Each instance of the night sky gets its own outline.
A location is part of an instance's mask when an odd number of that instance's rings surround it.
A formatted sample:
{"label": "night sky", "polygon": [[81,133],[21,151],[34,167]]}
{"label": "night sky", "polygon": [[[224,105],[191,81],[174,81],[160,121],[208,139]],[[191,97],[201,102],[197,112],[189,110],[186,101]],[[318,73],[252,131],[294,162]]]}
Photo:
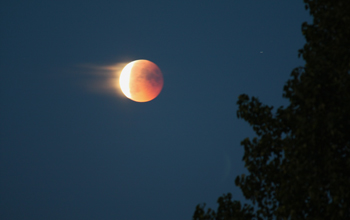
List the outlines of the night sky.
{"label": "night sky", "polygon": [[[311,19],[302,1],[190,1],[146,1],[142,0],[112,1],[62,0],[58,1],[36,0],[7,0],[0,3],[0,87],[1,91],[0,126],[0,218],[6,220],[51,220],[72,219],[93,220],[97,219],[138,220],[144,219],[163,220],[191,219],[196,205],[204,202],[215,209],[217,198],[225,193],[231,192],[234,199],[245,201],[241,191],[233,182],[236,176],[247,172],[242,161],[244,151],[240,143],[245,138],[254,136],[252,128],[244,121],[236,116],[238,96],[243,93],[257,97],[264,103],[277,106],[289,104],[282,96],[283,85],[289,78],[292,69],[305,63],[298,56],[298,51],[306,42],[301,33],[301,23]],[[112,69],[119,65],[138,59],[146,59],[156,63],[163,72],[164,80],[163,90],[157,98],[147,103],[138,103],[121,96],[119,91],[110,87],[110,82],[115,82],[116,71]]]}

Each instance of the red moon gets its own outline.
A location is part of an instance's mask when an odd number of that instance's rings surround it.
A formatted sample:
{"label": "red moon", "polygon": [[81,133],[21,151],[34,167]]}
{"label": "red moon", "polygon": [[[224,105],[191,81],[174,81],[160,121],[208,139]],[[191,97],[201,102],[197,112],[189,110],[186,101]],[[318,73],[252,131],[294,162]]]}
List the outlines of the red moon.
{"label": "red moon", "polygon": [[150,61],[146,60],[136,60],[126,65],[123,69],[120,76],[119,81],[121,89],[125,96],[134,101],[139,102],[147,102],[152,100],[158,96],[162,89],[164,84],[162,75],[161,71],[157,65]]}

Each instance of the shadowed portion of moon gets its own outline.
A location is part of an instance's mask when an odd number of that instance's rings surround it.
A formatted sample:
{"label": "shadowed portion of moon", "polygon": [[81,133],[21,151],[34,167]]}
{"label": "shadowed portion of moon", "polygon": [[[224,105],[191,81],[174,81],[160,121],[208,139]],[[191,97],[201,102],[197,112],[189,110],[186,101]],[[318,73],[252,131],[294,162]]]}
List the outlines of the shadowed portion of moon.
{"label": "shadowed portion of moon", "polygon": [[162,89],[163,85],[163,77],[161,71],[156,64],[150,61],[146,60],[137,60],[133,62],[132,67],[130,71],[129,85],[130,99],[137,102],[147,102],[152,100],[158,96]]}

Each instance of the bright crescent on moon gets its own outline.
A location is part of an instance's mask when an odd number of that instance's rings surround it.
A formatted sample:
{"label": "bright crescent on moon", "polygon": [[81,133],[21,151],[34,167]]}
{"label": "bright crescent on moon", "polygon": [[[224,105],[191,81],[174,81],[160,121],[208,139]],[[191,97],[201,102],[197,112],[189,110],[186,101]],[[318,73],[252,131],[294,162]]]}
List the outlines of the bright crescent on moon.
{"label": "bright crescent on moon", "polygon": [[135,61],[133,61],[126,65],[123,69],[120,76],[119,82],[121,89],[125,96],[126,96],[130,99],[131,98],[130,87],[129,89],[130,82],[131,70]]}

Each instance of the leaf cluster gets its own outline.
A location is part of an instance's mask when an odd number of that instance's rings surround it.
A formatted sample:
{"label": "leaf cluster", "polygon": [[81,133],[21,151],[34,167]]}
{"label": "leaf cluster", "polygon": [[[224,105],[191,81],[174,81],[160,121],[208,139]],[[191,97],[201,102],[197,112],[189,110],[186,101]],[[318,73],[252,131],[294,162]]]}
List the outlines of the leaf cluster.
{"label": "leaf cluster", "polygon": [[217,200],[217,202],[219,205],[217,211],[212,210],[214,209],[208,208],[205,212],[205,204],[201,205],[197,205],[195,212],[193,216],[193,220],[241,220],[252,219],[254,218],[253,209],[251,206],[246,204],[242,206],[240,202],[238,201],[232,201],[232,196],[229,192],[228,194],[224,195]]}

